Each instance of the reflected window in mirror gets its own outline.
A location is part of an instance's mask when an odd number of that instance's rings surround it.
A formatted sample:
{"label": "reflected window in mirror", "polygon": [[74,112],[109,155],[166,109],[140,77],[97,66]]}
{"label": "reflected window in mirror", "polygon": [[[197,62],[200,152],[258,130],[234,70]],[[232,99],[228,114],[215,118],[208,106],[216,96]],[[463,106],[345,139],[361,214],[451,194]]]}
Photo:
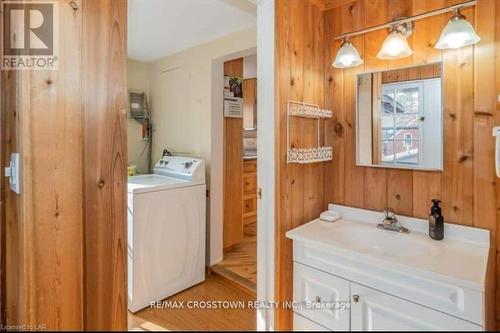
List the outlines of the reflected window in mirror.
{"label": "reflected window in mirror", "polygon": [[442,94],[441,63],[423,66],[380,72],[362,74],[358,76],[357,115],[357,165],[384,167],[435,170],[442,170],[443,141],[442,120]]}

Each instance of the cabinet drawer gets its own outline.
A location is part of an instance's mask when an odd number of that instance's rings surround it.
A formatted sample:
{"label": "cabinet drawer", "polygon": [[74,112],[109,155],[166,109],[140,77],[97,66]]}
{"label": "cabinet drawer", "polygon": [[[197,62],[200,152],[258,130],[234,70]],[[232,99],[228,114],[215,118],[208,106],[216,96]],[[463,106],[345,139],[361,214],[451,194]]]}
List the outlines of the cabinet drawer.
{"label": "cabinet drawer", "polygon": [[243,203],[243,217],[244,219],[249,218],[256,216],[257,210],[257,198],[255,197],[247,197],[249,198],[244,198]]}
{"label": "cabinet drawer", "polygon": [[293,331],[329,331],[328,329],[304,317],[296,313],[294,313],[293,318]]}
{"label": "cabinet drawer", "polygon": [[246,173],[256,173],[257,171],[257,161],[255,160],[247,160],[245,161],[244,162],[244,168],[243,172]]}
{"label": "cabinet drawer", "polygon": [[385,293],[431,308],[482,326],[483,322],[484,301],[482,293],[475,290],[471,290],[455,285],[437,281],[402,270],[389,269],[365,262],[361,263],[340,253],[334,253],[310,246],[305,243],[294,241],[293,246],[293,260],[306,265],[362,285],[370,286]]}
{"label": "cabinet drawer", "polygon": [[257,185],[256,187],[257,178],[255,173],[251,174],[244,174],[243,179],[243,193],[246,194],[252,194],[256,195]]}
{"label": "cabinet drawer", "polygon": [[[304,304],[304,306],[296,307],[295,311],[299,314],[331,330],[349,330],[350,326],[349,322],[350,318],[350,312],[348,308],[343,310],[338,310],[326,307],[320,308],[318,303],[327,303],[331,306],[335,302],[349,302],[350,298],[350,285],[348,281],[298,263],[294,263],[294,301]],[[318,306],[317,308],[308,308],[313,304]]]}
{"label": "cabinet drawer", "polygon": [[459,331],[481,330],[480,326],[408,301],[353,283],[351,283],[352,304],[351,305],[351,330],[376,331],[380,330],[389,331],[395,330],[399,331],[448,330],[461,330]]}

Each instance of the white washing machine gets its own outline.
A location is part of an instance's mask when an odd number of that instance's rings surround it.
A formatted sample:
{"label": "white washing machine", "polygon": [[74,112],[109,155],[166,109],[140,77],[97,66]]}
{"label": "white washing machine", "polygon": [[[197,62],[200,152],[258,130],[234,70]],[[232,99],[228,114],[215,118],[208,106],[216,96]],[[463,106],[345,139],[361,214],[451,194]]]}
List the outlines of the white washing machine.
{"label": "white washing machine", "polygon": [[155,165],[154,174],[133,176],[128,178],[128,310],[135,312],[148,306],[154,301],[159,301],[205,280],[205,255],[206,201],[205,168],[203,160],[187,157],[165,156]]}

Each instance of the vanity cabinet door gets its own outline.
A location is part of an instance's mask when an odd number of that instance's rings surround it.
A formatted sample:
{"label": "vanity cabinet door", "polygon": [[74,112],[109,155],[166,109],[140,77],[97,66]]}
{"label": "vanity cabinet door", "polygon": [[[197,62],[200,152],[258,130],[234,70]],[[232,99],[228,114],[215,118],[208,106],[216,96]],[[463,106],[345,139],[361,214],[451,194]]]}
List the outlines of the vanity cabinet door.
{"label": "vanity cabinet door", "polygon": [[357,331],[400,330],[481,330],[480,326],[471,323],[410,302],[351,282],[351,330]]}
{"label": "vanity cabinet door", "polygon": [[341,310],[334,309],[331,305],[338,304],[348,304],[350,296],[350,282],[332,275],[323,272],[298,263],[294,263],[294,301],[299,302],[301,306],[293,308],[295,312],[320,325],[332,330],[348,331],[350,328],[350,316],[348,307]]}
{"label": "vanity cabinet door", "polygon": [[296,313],[294,313],[293,318],[293,331],[329,331],[328,329]]}

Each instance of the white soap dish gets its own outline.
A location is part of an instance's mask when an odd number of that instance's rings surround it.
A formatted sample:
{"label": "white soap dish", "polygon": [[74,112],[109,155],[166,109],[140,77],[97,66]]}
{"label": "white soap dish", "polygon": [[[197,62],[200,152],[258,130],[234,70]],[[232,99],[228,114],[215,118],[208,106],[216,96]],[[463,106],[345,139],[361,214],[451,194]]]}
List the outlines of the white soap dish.
{"label": "white soap dish", "polygon": [[331,210],[327,210],[327,211],[321,213],[320,216],[320,220],[327,222],[333,222],[338,220],[342,218],[342,214],[339,213]]}

